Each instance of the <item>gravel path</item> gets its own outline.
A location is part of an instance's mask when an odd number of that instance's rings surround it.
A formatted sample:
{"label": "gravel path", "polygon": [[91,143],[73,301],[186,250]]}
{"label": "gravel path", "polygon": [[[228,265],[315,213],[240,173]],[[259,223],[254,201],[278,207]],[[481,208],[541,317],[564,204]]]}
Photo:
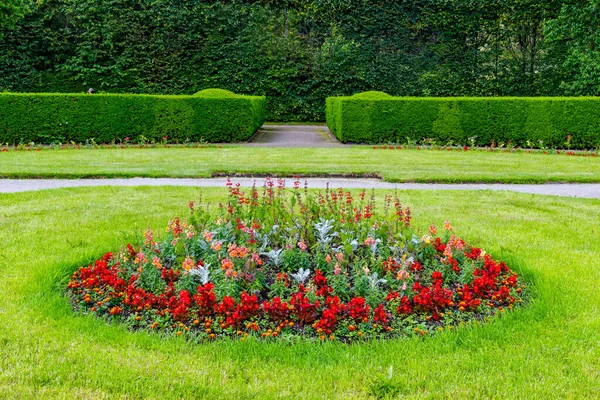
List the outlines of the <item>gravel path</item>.
{"label": "gravel path", "polygon": [[[489,190],[508,191],[535,194],[600,199],[600,184],[461,184],[428,184],[406,183],[391,183],[373,179],[325,178],[307,178],[309,188],[325,188],[328,183],[331,188],[351,188],[400,189],[429,190]],[[0,179],[0,193],[7,193],[71,187],[98,186],[182,186],[205,187],[225,187],[226,178],[192,179],[160,178],[132,178],[130,179],[83,179],[79,180],[71,179]],[[263,184],[265,178],[233,178],[232,181],[246,187],[250,186],[255,182],[259,185]],[[286,187],[292,187],[294,179],[286,179]]]}
{"label": "gravel path", "polygon": [[274,147],[344,147],[331,133],[326,125],[284,125],[264,124],[257,132],[245,145],[248,146]]}

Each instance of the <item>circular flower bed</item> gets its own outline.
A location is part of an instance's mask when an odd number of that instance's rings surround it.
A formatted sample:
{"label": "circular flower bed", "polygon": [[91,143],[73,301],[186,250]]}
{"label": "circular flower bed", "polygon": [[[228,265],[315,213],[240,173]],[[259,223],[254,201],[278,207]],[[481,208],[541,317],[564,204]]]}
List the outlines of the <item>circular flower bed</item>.
{"label": "circular flower bed", "polygon": [[228,181],[229,199],[214,211],[202,204],[189,203],[191,214],[186,223],[178,218],[170,222],[164,234],[160,236],[149,230],[145,231],[143,244],[127,246],[117,253],[109,253],[91,265],[79,268],[72,276],[67,291],[75,309],[126,322],[133,329],[147,329],[199,339],[212,339],[223,336],[246,338],[250,336],[291,340],[300,336],[326,340],[345,341],[425,334],[488,318],[522,302],[524,285],[505,263],[496,261],[482,249],[469,245],[452,233],[450,223],[446,222],[439,235],[433,224],[426,235],[417,235],[411,227],[411,211],[392,194],[378,200],[364,191],[355,195],[341,189],[310,192],[295,181],[293,189],[286,189],[281,181],[267,180],[262,188],[254,187],[246,192]]}

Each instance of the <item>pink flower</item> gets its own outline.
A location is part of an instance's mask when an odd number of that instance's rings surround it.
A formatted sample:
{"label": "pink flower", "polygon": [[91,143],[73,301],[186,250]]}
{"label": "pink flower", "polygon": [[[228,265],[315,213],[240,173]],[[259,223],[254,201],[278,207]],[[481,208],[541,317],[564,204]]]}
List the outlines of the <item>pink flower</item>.
{"label": "pink flower", "polygon": [[399,270],[397,275],[397,279],[400,280],[402,280],[410,278],[410,277],[409,273],[405,270]]}
{"label": "pink flower", "polygon": [[147,259],[144,253],[142,252],[141,252],[137,254],[134,261],[135,264],[143,264],[147,263]]}
{"label": "pink flower", "polygon": [[435,235],[437,233],[437,229],[435,225],[432,224],[429,229],[429,233],[432,235]]}
{"label": "pink flower", "polygon": [[194,260],[189,257],[186,257],[182,265],[182,268],[187,271],[188,271],[195,267]]}
{"label": "pink flower", "polygon": [[297,243],[297,245],[302,251],[306,251],[307,249],[307,245],[301,241]]}
{"label": "pink flower", "polygon": [[147,229],[144,234],[145,238],[145,244],[147,245],[151,243],[152,243],[153,239],[153,232],[149,229],[151,228],[147,228]]}
{"label": "pink flower", "polygon": [[337,275],[335,276],[340,275],[341,271],[340,265],[337,263],[336,262],[334,269],[334,274]]}
{"label": "pink flower", "polygon": [[234,277],[236,276],[236,272],[232,269],[227,269],[225,272],[226,277],[229,278]]}
{"label": "pink flower", "polygon": [[232,261],[226,258],[222,260],[222,269],[224,270],[228,270],[233,269],[234,266]]}
{"label": "pink flower", "polygon": [[444,255],[448,257],[452,256],[452,250],[451,246],[446,246],[445,250],[444,251]]}
{"label": "pink flower", "polygon": [[371,246],[376,244],[376,242],[374,238],[370,237],[369,236],[366,240],[365,238],[365,245]]}
{"label": "pink flower", "polygon": [[450,246],[454,248],[459,250],[463,250],[464,246],[464,241],[456,236],[454,235],[452,235],[448,242],[448,246]]}

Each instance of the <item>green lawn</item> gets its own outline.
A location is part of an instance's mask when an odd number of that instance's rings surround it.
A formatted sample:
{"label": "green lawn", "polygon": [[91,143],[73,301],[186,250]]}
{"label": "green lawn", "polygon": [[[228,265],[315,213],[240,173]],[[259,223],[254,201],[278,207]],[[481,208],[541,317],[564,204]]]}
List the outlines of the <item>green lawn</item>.
{"label": "green lawn", "polygon": [[[134,333],[89,316],[74,315],[62,294],[64,281],[79,264],[119,247],[147,227],[163,228],[170,217],[185,214],[188,200],[198,199],[198,188],[110,188],[67,189],[0,195],[0,241],[4,250],[0,254],[0,398],[257,398],[367,398],[375,394],[405,395],[409,398],[592,398],[600,397],[600,259],[600,201],[537,196],[504,192],[401,192],[401,199],[413,208],[415,224],[423,228],[450,219],[457,233],[475,245],[480,245],[532,281],[533,304],[483,326],[468,327],[430,337],[347,345],[338,343],[300,344],[219,341],[195,345],[176,338],[163,339],[154,334]],[[88,156],[134,157],[125,163],[135,170],[136,159],[153,153],[146,150],[139,152],[64,152],[68,159],[80,158],[79,170]],[[170,164],[165,159],[156,167],[184,173],[187,162],[173,157]],[[164,155],[187,155],[188,162],[196,154],[221,155],[217,150],[180,152],[158,152]],[[213,202],[225,196],[225,189],[205,189],[203,198]],[[550,157],[539,159],[548,161],[583,162],[591,169],[590,160]],[[117,171],[104,157],[101,165],[85,167]],[[232,155],[242,151],[234,148],[226,153],[233,166]],[[21,168],[27,168],[22,152],[11,158],[23,160]],[[396,152],[394,158],[410,157],[410,152]],[[68,160],[55,168],[68,172]],[[238,159],[238,169],[248,162]],[[386,378],[391,365],[394,372]],[[55,154],[41,152],[42,157]]]}
{"label": "green lawn", "polygon": [[0,153],[0,177],[61,177],[66,178],[89,177],[208,177],[215,173],[239,174],[270,174],[291,175],[298,174],[333,175],[337,174],[378,175],[389,181],[398,182],[494,182],[517,183],[568,182],[600,182],[600,159],[596,157],[579,157],[551,154],[504,153],[418,150],[375,150],[369,147],[329,148],[321,149],[234,147],[194,149],[188,148],[118,149],[46,150],[38,152],[14,151]]}

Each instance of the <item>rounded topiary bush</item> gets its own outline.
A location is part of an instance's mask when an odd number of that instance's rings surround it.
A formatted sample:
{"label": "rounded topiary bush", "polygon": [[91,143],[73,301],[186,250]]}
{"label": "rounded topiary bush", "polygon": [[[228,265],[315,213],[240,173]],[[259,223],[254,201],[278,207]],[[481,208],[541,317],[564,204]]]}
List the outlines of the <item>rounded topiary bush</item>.
{"label": "rounded topiary bush", "polygon": [[293,190],[287,190],[282,183],[268,180],[262,188],[254,187],[246,192],[228,182],[229,198],[212,211],[206,205],[190,203],[191,216],[186,222],[177,218],[170,222],[163,237],[147,229],[142,241],[105,256],[91,265],[79,268],[72,276],[67,292],[75,309],[124,322],[134,329],[146,329],[198,339],[213,339],[220,336],[294,339],[305,338],[347,341],[427,334],[501,313],[521,303],[524,285],[505,263],[495,260],[483,250],[468,244],[453,233],[447,221],[439,235],[434,225],[424,234],[418,234],[411,226],[412,212],[393,195],[378,199],[363,192],[352,193],[341,189],[312,192],[300,189],[300,182],[295,182]]}
{"label": "rounded topiary bush", "polygon": [[198,92],[194,94],[194,96],[201,97],[214,97],[218,98],[229,97],[238,97],[238,95],[230,91],[222,89],[214,88],[210,88],[212,89],[205,89]]}
{"label": "rounded topiary bush", "polygon": [[368,92],[364,92],[356,94],[352,96],[353,98],[364,99],[377,99],[388,98],[392,98],[392,96],[384,92],[378,91],[366,91]]}

